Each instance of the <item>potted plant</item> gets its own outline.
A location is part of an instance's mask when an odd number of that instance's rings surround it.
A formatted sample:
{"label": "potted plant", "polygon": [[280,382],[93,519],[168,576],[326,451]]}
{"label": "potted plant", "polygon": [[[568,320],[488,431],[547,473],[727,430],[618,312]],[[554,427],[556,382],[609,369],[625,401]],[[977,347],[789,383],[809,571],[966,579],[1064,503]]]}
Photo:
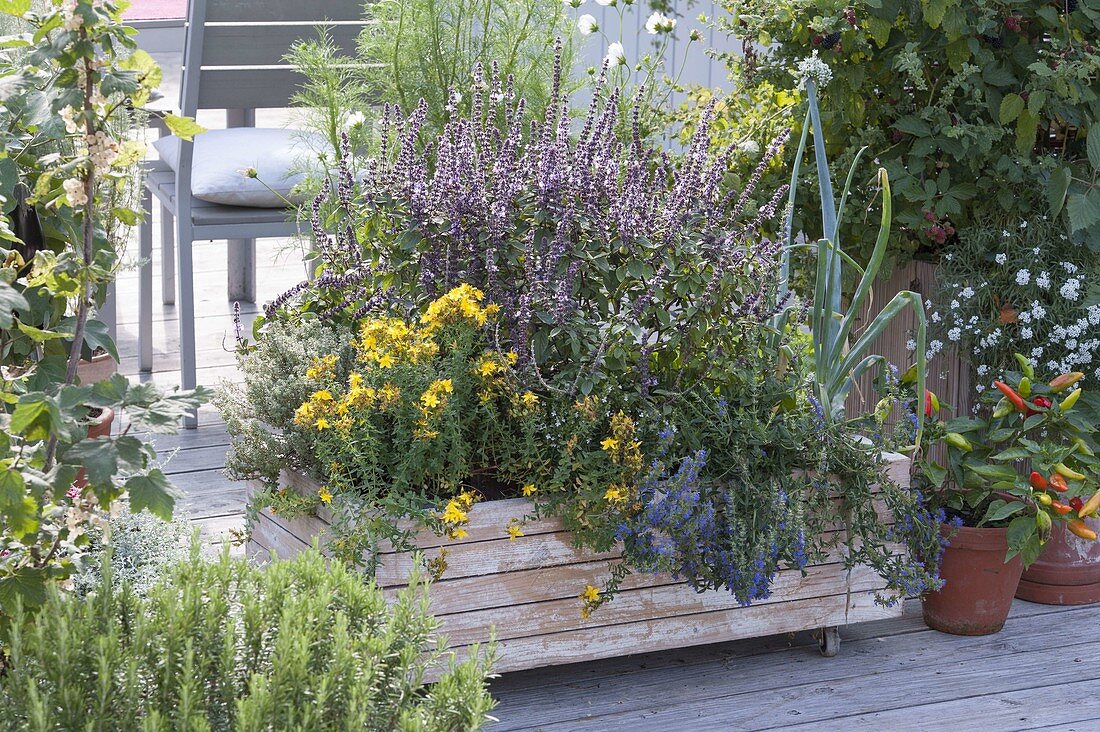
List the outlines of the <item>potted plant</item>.
{"label": "potted plant", "polygon": [[1096,541],[1097,534],[1083,522],[1100,508],[1100,461],[1094,456],[1096,427],[1077,408],[1083,389],[1073,388],[1081,373],[1064,374],[1048,383],[1033,383],[1034,372],[1030,360],[1018,355],[1020,370],[1008,373],[980,398],[978,416],[962,417],[935,424],[931,434],[947,443],[947,467],[928,461],[921,466],[930,486],[929,497],[934,507],[945,511],[944,533],[949,539],[940,564],[944,587],[921,597],[925,621],[931,628],[955,634],[978,635],[998,632],[1004,625],[1023,570],[1038,559],[1058,526],[1087,541]]}
{"label": "potted plant", "polygon": [[[101,521],[113,502],[128,494],[131,509],[169,517],[174,501],[169,482],[157,464],[154,449],[128,431],[171,432],[179,418],[206,399],[202,391],[163,393],[151,384],[132,385],[118,373],[94,384],[77,382],[81,355],[98,348],[115,355],[106,327],[93,317],[118,266],[117,239],[110,234],[141,216],[119,193],[131,185],[131,167],[143,154],[144,144],[126,139],[128,109],[141,106],[159,80],[159,70],[148,55],[134,49],[131,31],[120,24],[121,10],[111,2],[76,0],[29,10],[29,3],[7,3],[0,10],[17,17],[27,34],[7,37],[0,55],[0,200],[15,203],[0,215],[0,621],[5,623],[18,604],[31,610],[46,600],[48,584],[70,577],[82,555],[88,525]],[[125,409],[130,425],[121,434],[111,435],[111,416]]]}

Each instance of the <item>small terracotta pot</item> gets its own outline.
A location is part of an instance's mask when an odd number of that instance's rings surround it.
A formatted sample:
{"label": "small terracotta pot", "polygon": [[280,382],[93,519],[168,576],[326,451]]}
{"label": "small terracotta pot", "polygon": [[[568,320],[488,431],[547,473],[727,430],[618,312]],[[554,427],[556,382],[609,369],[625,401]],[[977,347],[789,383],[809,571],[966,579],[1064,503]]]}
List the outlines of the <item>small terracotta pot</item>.
{"label": "small terracotta pot", "polygon": [[[91,418],[88,427],[88,437],[93,438],[110,436],[115,414],[113,410],[109,408],[100,408],[100,415]],[[82,467],[78,472],[73,482],[73,486],[78,489],[83,489],[87,484],[85,472]]]}
{"label": "small terracotta pot", "polygon": [[[922,596],[923,617],[927,625],[938,631],[959,635],[983,635],[995,633],[1001,630],[1007,618],[1023,569],[1019,555],[1006,563],[1005,558],[1008,548],[1005,528],[961,528],[952,536],[943,556],[940,573],[945,582],[944,588],[936,592]],[[940,528],[946,535],[954,529],[944,526]]]}
{"label": "small terracotta pot", "polygon": [[96,355],[90,360],[80,360],[77,369],[79,384],[93,384],[108,378],[117,372],[118,364],[109,353],[101,353]]}
{"label": "small terracotta pot", "polygon": [[[1016,595],[1022,599],[1043,604],[1064,605],[1090,604],[1100,602],[1100,542],[1090,541],[1078,538],[1067,531],[1064,523],[1055,523],[1051,536],[1038,560],[1025,571]],[[1100,519],[1086,519],[1086,524],[1093,529],[1100,528]]]}

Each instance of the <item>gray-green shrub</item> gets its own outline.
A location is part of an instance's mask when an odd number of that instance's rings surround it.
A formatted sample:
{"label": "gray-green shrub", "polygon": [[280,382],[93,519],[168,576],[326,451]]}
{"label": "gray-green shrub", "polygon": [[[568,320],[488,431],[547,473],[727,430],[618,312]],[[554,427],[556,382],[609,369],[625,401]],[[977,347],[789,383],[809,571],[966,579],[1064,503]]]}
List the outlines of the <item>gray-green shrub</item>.
{"label": "gray-green shrub", "polygon": [[[217,562],[204,562],[193,549],[191,560],[176,566],[142,599],[127,588],[115,590],[108,569],[95,596],[79,600],[55,590],[35,617],[17,611],[0,681],[0,705],[6,730],[327,730],[480,730],[494,704],[485,687],[491,659],[475,653],[466,661],[448,661],[436,637],[437,622],[428,612],[426,586],[416,581],[388,607],[382,592],[336,564],[328,565],[316,551],[258,568],[225,555]],[[425,686],[425,671],[438,665],[444,670],[437,684]]]}

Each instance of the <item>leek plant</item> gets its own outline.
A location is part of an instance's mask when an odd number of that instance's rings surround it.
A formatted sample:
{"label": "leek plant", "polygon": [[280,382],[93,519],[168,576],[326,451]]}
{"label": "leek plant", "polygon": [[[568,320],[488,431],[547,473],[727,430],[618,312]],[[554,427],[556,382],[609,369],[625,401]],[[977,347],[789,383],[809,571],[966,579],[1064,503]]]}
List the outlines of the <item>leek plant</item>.
{"label": "leek plant", "polygon": [[[781,270],[780,301],[787,299],[790,253],[798,246],[816,247],[818,256],[813,306],[810,317],[811,336],[814,354],[814,391],[828,422],[846,420],[846,399],[859,378],[869,369],[887,365],[885,357],[870,352],[871,347],[893,319],[907,307],[912,307],[917,319],[915,376],[917,398],[924,394],[926,379],[926,336],[927,326],[922,297],[914,291],[900,291],[851,344],[854,325],[870,295],[872,285],[882,266],[888,246],[892,216],[892,199],[887,171],[880,167],[876,176],[883,195],[882,211],[876,243],[866,267],[862,267],[842,251],[839,241],[839,229],[855,172],[866,147],[859,151],[850,169],[837,207],[829,171],[818,105],[817,86],[829,80],[831,71],[814,56],[799,65],[804,77],[808,109],[791,177],[785,234],[787,239]],[[823,237],[814,244],[796,246],[791,217],[796,203],[800,164],[811,127],[820,192]],[[846,308],[843,296],[844,265],[856,269],[858,284]],[[917,408],[918,425],[913,449],[919,446],[923,428],[923,411]],[[789,309],[778,317],[777,329],[785,328]]]}

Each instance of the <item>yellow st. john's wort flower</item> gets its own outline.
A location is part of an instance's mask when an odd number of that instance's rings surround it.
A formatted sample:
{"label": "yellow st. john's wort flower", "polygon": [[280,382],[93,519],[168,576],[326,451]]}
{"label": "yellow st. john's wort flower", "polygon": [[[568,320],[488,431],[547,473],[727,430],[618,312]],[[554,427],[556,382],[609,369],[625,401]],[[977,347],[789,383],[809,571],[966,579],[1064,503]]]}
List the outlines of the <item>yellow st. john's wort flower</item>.
{"label": "yellow st. john's wort flower", "polygon": [[421,396],[420,401],[425,410],[431,410],[443,407],[446,403],[446,395],[453,393],[453,383],[451,379],[435,380],[429,386]]}
{"label": "yellow st. john's wort flower", "polygon": [[579,597],[589,603],[593,603],[600,599],[600,593],[597,587],[590,584],[587,584]]}
{"label": "yellow st. john's wort flower", "polygon": [[521,397],[522,403],[527,407],[535,407],[539,402],[539,397],[531,391],[525,391]]}
{"label": "yellow st. john's wort flower", "polygon": [[614,438],[608,437],[601,441],[600,445],[602,449],[608,452],[613,452],[617,449],[619,442]]}
{"label": "yellow st. john's wort flower", "polygon": [[463,322],[477,326],[484,326],[490,318],[495,317],[499,312],[499,306],[492,304],[482,307],[481,303],[484,299],[484,293],[468,284],[463,284],[456,287],[430,304],[421,318],[421,324],[428,333],[433,333],[447,325]]}
{"label": "yellow st. john's wort flower", "polygon": [[326,486],[322,486],[319,491],[319,497],[320,501],[324,504],[330,504],[333,498],[333,495]]}
{"label": "yellow st. john's wort flower", "polygon": [[607,488],[604,495],[605,500],[611,503],[618,503],[626,500],[626,492],[621,485],[614,484]]}
{"label": "yellow st. john's wort flower", "polygon": [[524,534],[519,524],[517,523],[510,523],[507,528],[507,531],[509,536],[509,540],[513,541],[518,538],[524,536]]}
{"label": "yellow st. john's wort flower", "polygon": [[305,374],[308,379],[320,381],[334,378],[337,361],[337,356],[333,354],[329,354],[318,358],[313,359]]}
{"label": "yellow st. john's wort flower", "polygon": [[527,484],[522,487],[522,496],[528,497],[534,494],[537,490],[536,486],[532,484]]}
{"label": "yellow st. john's wort flower", "polygon": [[456,502],[452,499],[447,505],[442,515],[442,520],[447,523],[458,524],[468,521],[468,514],[460,508]]}

